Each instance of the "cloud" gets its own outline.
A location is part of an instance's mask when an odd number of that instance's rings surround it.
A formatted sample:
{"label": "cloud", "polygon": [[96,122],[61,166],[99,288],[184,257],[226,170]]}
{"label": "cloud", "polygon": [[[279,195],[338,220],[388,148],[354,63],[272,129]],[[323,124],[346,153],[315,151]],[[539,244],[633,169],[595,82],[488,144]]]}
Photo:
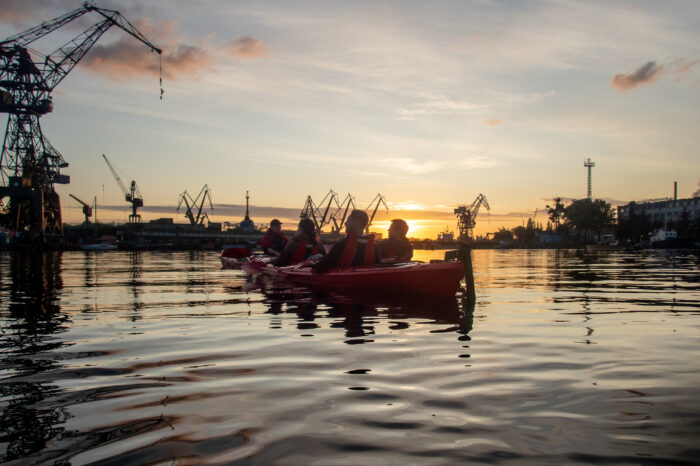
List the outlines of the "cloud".
{"label": "cloud", "polygon": [[481,104],[477,104],[467,101],[454,99],[444,96],[438,96],[425,101],[412,104],[406,107],[399,108],[396,112],[400,120],[415,120],[418,116],[435,115],[454,115],[463,114],[476,111],[484,110],[485,106]]}
{"label": "cloud", "polygon": [[651,61],[642,66],[633,73],[631,74],[619,74],[614,76],[611,81],[611,86],[623,93],[641,85],[647,85],[658,81],[664,69],[664,65],[659,65],[657,66],[655,62]]}
{"label": "cloud", "polygon": [[496,118],[489,118],[482,121],[483,124],[491,127],[496,126],[504,122],[503,121],[503,120]]}
{"label": "cloud", "polygon": [[[129,36],[123,36],[117,41],[103,45],[98,44],[93,47],[83,60],[82,66],[91,72],[102,75],[111,80],[118,81],[140,76],[160,76],[161,60],[148,47]],[[134,22],[137,29],[163,50],[162,59],[162,76],[167,79],[176,80],[178,76],[185,75],[196,78],[204,71],[211,68],[213,64],[213,60],[208,52],[202,46],[185,44],[176,35],[178,23],[174,21],[166,21],[154,24],[146,19],[140,19]]]}
{"label": "cloud", "polygon": [[248,36],[241,36],[230,41],[222,46],[221,47],[226,53],[232,56],[242,58],[261,58],[267,56],[267,47],[263,44],[261,40]]}
{"label": "cloud", "polygon": [[30,20],[45,20],[46,11],[57,5],[57,1],[40,1],[12,0],[2,0],[0,3],[0,22],[9,23],[17,27],[25,27]]}
{"label": "cloud", "polygon": [[682,74],[690,72],[692,68],[700,63],[700,59],[692,60],[688,60],[682,59],[672,63],[672,72],[675,74]]}

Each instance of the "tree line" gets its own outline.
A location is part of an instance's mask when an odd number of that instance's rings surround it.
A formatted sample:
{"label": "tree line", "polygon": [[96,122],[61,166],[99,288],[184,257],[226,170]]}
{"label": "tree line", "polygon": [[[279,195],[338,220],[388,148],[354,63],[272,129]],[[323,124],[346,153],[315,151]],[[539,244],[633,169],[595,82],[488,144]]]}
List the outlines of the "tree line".
{"label": "tree line", "polygon": [[[611,204],[602,199],[587,199],[573,200],[567,206],[557,197],[552,205],[547,205],[548,220],[545,226],[531,219],[524,225],[509,229],[502,227],[493,236],[494,240],[529,247],[544,243],[582,244],[600,242],[603,234],[614,235],[618,241],[635,243],[644,242],[655,229],[664,227],[663,222],[653,222],[647,216],[635,213],[632,207],[629,217],[618,221],[615,210]],[[688,213],[684,211],[676,222],[666,225],[667,229],[675,229],[679,237],[700,237],[700,219],[691,220]]]}

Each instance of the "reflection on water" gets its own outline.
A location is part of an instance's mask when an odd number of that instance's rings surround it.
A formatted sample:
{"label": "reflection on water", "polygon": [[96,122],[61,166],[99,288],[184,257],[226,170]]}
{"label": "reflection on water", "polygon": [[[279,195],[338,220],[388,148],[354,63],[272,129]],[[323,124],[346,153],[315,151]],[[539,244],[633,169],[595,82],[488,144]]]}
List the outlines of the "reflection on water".
{"label": "reflection on water", "polygon": [[[699,363],[700,257],[688,251],[588,254],[572,251],[517,251],[473,251],[478,303],[470,306],[464,298],[341,296],[263,279],[252,280],[241,272],[221,269],[216,254],[206,252],[0,253],[0,461],[99,463],[384,464],[451,464],[456,462],[521,463],[694,463],[700,429]],[[417,251],[423,260],[441,257],[443,252]]]}

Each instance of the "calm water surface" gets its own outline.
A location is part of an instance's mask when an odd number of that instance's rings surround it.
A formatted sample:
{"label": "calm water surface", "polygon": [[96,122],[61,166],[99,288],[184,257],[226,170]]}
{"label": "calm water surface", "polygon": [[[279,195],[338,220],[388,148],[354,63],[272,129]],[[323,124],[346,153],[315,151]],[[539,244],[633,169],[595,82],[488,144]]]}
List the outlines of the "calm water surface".
{"label": "calm water surface", "polygon": [[[12,463],[129,464],[299,464],[344,465],[493,463],[498,464],[568,464],[598,462],[617,464],[697,464],[700,453],[700,255],[683,251],[585,254],[572,251],[489,251],[473,251],[478,301],[472,309],[460,298],[444,300],[333,296],[266,282],[252,282],[240,271],[222,270],[216,252],[112,252],[102,253],[0,254],[0,461]],[[419,258],[441,257],[441,252],[418,251]]]}

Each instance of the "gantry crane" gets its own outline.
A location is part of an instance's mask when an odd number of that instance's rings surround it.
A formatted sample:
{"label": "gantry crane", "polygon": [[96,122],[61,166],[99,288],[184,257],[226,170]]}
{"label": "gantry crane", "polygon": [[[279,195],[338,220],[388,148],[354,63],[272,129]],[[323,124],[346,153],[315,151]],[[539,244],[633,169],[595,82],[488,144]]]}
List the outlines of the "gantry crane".
{"label": "gantry crane", "polygon": [[[209,222],[209,218],[207,213],[203,211],[203,207],[206,200],[208,200],[211,209],[214,209],[212,204],[211,191],[206,183],[195,199],[193,199],[186,190],[180,195],[177,210],[178,213],[183,202],[186,207],[185,217],[189,219],[191,225],[198,225],[203,224],[205,217]],[[197,210],[196,214],[192,211],[195,207]]]}
{"label": "gantry crane", "polygon": [[388,206],[385,199],[383,195],[377,194],[372,202],[371,202],[366,210],[367,212],[371,211],[372,205],[375,205],[374,209],[369,217],[369,221],[366,227],[366,233],[369,233],[369,229],[374,219],[378,209],[382,203],[388,212]]}
{"label": "gantry crane", "polygon": [[483,194],[479,194],[470,206],[460,206],[454,209],[454,213],[458,218],[458,227],[460,234],[460,239],[464,241],[473,240],[473,230],[475,226],[479,208],[483,205],[490,212],[490,207],[486,198]]}
{"label": "gantry crane", "polygon": [[[79,8],[8,38],[0,42],[0,112],[9,114],[0,160],[0,198],[9,197],[4,213],[0,218],[0,225],[24,232],[24,236],[44,242],[61,242],[63,237],[63,229],[59,196],[54,189],[54,184],[69,184],[69,177],[60,173],[68,164],[42,133],[39,118],[53,110],[51,93],[85,55],[103,34],[113,26],[118,27],[160,55],[163,51],[152,43],[125,18],[118,11],[99,8],[87,2]],[[45,57],[29,47],[34,42],[91,12],[100,16],[99,21]]]}
{"label": "gantry crane", "polygon": [[85,221],[84,222],[85,224],[89,224],[93,213],[93,207],[75,196],[73,194],[69,194],[69,196],[75,200],[83,206],[82,210],[85,217]]}
{"label": "gantry crane", "polygon": [[141,216],[137,213],[137,209],[143,206],[143,200],[141,194],[135,181],[131,181],[130,189],[128,191],[115,169],[106,156],[103,153],[102,155],[125,197],[125,200],[132,205],[132,212],[129,216],[129,223],[141,223]]}

